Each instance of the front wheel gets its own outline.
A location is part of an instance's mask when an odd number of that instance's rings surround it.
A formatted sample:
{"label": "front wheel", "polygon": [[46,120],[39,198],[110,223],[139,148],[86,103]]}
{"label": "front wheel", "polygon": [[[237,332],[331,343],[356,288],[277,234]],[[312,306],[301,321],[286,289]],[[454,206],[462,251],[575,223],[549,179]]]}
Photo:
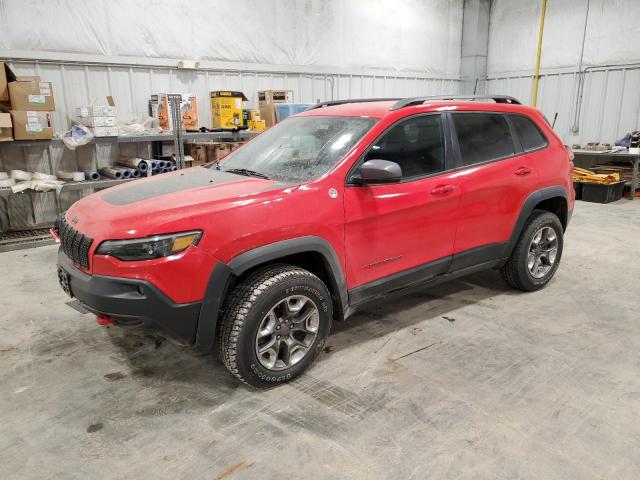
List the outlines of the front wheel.
{"label": "front wheel", "polygon": [[501,271],[508,284],[517,289],[525,291],[533,291],[541,289],[551,280],[559,265],[563,249],[563,228],[557,216],[547,211],[535,210],[529,219],[509,259]]}
{"label": "front wheel", "polygon": [[294,266],[280,265],[262,269],[251,274],[234,289],[227,303],[218,337],[218,352],[227,369],[240,380],[252,386],[262,388],[289,381],[298,376],[311,365],[323,347],[330,330],[332,315],[332,302],[327,287],[319,278],[308,271]]}

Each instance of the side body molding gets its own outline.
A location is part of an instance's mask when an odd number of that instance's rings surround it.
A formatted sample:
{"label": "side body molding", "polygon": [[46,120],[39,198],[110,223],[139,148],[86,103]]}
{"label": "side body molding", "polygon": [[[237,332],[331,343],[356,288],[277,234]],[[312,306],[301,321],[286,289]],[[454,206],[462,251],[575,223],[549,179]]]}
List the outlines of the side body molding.
{"label": "side body molding", "polygon": [[332,285],[328,285],[336,294],[334,300],[334,308],[336,315],[344,317],[348,307],[348,298],[346,282],[341,264],[334,250],[329,242],[321,237],[313,236],[305,236],[268,244],[248,251],[235,257],[227,265],[218,261],[213,270],[205,294],[200,312],[196,337],[196,347],[204,349],[210,349],[215,339],[219,312],[223,307],[223,303],[233,279],[238,277],[252,268],[287,256],[309,252],[319,253],[322,257],[326,267],[330,273]]}

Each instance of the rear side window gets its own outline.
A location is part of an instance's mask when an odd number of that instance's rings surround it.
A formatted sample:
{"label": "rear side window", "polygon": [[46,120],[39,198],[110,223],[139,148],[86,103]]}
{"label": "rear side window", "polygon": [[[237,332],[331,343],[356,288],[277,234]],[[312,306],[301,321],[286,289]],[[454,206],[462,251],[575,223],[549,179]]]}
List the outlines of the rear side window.
{"label": "rear side window", "polygon": [[524,150],[528,151],[540,148],[547,145],[547,140],[532,121],[526,117],[519,115],[512,115],[510,118],[516,133],[521,143]]}
{"label": "rear side window", "polygon": [[475,113],[457,113],[452,116],[460,148],[462,167],[507,157],[515,154],[515,149],[509,126],[504,116],[499,114]]}

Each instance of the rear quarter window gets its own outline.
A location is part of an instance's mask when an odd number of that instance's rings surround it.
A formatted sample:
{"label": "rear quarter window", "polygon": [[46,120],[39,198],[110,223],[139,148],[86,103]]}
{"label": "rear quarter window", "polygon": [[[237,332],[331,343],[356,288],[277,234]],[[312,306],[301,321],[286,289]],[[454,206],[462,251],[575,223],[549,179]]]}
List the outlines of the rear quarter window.
{"label": "rear quarter window", "polygon": [[521,115],[511,115],[510,118],[515,131],[525,151],[529,151],[541,148],[548,144],[547,140],[533,121],[526,117]]}

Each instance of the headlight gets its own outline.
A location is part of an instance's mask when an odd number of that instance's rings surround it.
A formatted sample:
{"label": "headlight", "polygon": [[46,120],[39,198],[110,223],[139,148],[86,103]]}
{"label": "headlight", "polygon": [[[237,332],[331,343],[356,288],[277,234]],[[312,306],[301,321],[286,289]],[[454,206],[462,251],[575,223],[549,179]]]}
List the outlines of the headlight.
{"label": "headlight", "polygon": [[198,243],[202,235],[202,231],[191,231],[172,234],[160,235],[138,239],[106,241],[102,242],[96,251],[96,254],[110,255],[124,261],[146,260],[164,257],[182,252],[190,246]]}

